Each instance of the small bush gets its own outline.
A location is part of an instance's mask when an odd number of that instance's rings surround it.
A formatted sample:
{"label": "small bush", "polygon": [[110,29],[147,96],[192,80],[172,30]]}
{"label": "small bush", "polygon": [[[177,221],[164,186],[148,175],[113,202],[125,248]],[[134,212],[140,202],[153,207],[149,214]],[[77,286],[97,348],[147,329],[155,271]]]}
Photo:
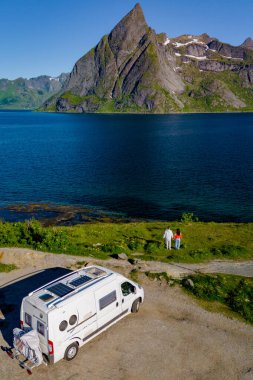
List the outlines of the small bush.
{"label": "small bush", "polygon": [[132,240],[128,245],[128,248],[132,251],[142,251],[143,249],[143,245],[140,241],[136,240]]}
{"label": "small bush", "polygon": [[159,252],[159,251],[163,244],[159,242],[149,242],[144,246],[145,252],[146,252],[150,254]]}
{"label": "small bush", "polygon": [[123,253],[121,252],[125,249],[123,247],[116,245],[112,243],[107,243],[109,244],[104,244],[101,248],[102,251],[108,253],[106,252],[116,254]]}
{"label": "small bush", "polygon": [[193,212],[184,212],[184,214],[183,212],[180,220],[182,223],[197,222],[199,221],[198,217],[195,216]]}
{"label": "small bush", "polygon": [[175,285],[176,281],[177,280],[173,280],[171,276],[167,276],[169,275],[165,272],[152,272],[149,271],[145,272],[145,274],[149,279],[154,280],[160,280],[160,281],[164,279],[167,283],[170,287],[171,286]]}
{"label": "small bush", "polygon": [[189,256],[191,256],[193,258],[204,258],[209,256],[209,255],[208,251],[201,249],[197,249],[195,250],[189,251]]}
{"label": "small bush", "polygon": [[0,272],[9,272],[15,269],[17,269],[16,265],[12,264],[6,264],[0,263]]}
{"label": "small bush", "polygon": [[218,256],[233,257],[242,256],[243,254],[247,254],[247,251],[244,247],[240,246],[228,245],[230,244],[226,245],[222,245],[221,247],[214,247],[210,249],[210,251],[214,256]]}

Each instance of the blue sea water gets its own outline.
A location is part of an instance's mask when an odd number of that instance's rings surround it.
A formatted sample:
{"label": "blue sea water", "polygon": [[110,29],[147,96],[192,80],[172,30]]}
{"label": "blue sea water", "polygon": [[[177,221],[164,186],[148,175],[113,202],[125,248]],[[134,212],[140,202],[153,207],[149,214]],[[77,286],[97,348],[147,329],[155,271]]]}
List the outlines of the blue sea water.
{"label": "blue sea water", "polygon": [[122,214],[128,217],[169,220],[178,219],[183,212],[194,212],[201,220],[232,221],[246,222],[253,221],[253,113],[239,114],[140,115],[64,114],[24,112],[0,112],[0,207],[16,204],[27,204],[33,202],[83,206]]}

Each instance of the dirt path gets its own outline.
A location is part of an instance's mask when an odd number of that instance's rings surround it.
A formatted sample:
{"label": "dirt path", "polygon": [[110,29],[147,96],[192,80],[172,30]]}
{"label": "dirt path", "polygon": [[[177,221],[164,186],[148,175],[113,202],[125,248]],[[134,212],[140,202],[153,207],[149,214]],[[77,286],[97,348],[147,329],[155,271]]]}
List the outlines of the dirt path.
{"label": "dirt path", "polygon": [[[56,254],[48,253],[21,248],[0,248],[0,262],[8,264],[13,264],[14,262],[21,271],[28,266],[31,267],[36,267],[47,268],[57,266],[63,266],[74,267],[77,262],[93,263],[97,263],[101,265],[111,265],[117,267],[128,269],[137,268],[140,272],[148,271],[166,272],[170,276],[177,278],[196,272],[209,273],[227,273],[240,275],[248,277],[253,277],[253,260],[243,261],[228,261],[216,260],[208,263],[200,264],[186,264],[170,263],[170,264],[152,261],[144,261],[140,260],[137,265],[133,266],[127,260],[110,259],[105,261],[88,257],[84,257],[61,254]],[[5,278],[10,277],[16,278],[19,272],[14,270],[11,274],[0,273],[0,284],[3,283]]]}
{"label": "dirt path", "polygon": [[[164,283],[150,282],[144,275],[140,275],[140,280],[145,290],[145,301],[138,314],[129,315],[105,332],[80,349],[78,356],[71,362],[61,361],[51,367],[41,366],[34,370],[33,378],[37,380],[47,379],[78,380],[110,380],[153,380],[157,379],[178,380],[253,380],[253,331],[251,326],[227,318],[221,315],[208,312],[202,309],[178,287],[170,288]],[[14,271],[6,275],[5,282],[1,289],[0,302],[3,307],[3,312],[0,322],[1,331],[0,338],[0,345],[8,344],[12,328],[18,325],[20,303],[23,296],[43,281],[47,271],[49,276],[60,268],[41,269],[42,261],[32,261],[32,265],[14,272],[19,272],[19,279],[11,282]],[[0,351],[0,380],[21,380],[27,378],[26,373],[19,367],[15,361],[8,358],[6,354]],[[122,267],[119,271],[126,273],[130,269]]]}

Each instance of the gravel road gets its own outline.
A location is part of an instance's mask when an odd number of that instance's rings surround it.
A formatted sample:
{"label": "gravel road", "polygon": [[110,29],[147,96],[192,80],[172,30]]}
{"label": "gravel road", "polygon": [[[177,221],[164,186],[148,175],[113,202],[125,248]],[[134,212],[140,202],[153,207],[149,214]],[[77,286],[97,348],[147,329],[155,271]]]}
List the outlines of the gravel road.
{"label": "gravel road", "polygon": [[[253,380],[253,330],[251,326],[215,313],[211,313],[200,308],[194,300],[183,293],[182,289],[178,287],[171,288],[162,282],[148,280],[143,274],[139,278],[145,290],[145,302],[141,307],[139,313],[129,315],[81,348],[76,358],[71,363],[63,360],[52,366],[47,367],[42,365],[34,370],[33,378],[37,380],[44,379],[81,380],[133,380],[156,380]],[[22,297],[45,280],[47,276],[54,274],[64,269],[57,267],[46,269],[49,263],[45,257],[38,259],[33,258],[21,269],[0,276],[0,303],[2,311],[0,315],[0,344],[5,346],[10,342],[12,329],[18,325],[20,304]],[[28,375],[13,361],[4,352],[0,351],[0,380],[8,380],[25,379]],[[131,268],[126,264],[117,269],[126,275]]]}

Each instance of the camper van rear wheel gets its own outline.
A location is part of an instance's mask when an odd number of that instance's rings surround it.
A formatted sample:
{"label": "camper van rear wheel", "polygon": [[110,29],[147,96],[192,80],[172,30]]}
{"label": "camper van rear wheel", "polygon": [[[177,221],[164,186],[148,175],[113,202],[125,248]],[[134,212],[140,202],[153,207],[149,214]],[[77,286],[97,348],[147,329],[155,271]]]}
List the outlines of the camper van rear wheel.
{"label": "camper van rear wheel", "polygon": [[67,347],[67,348],[65,352],[64,358],[68,361],[69,361],[73,359],[74,359],[78,352],[78,344],[76,343],[74,343]]}
{"label": "camper van rear wheel", "polygon": [[137,313],[139,311],[140,303],[140,299],[138,299],[134,301],[132,305],[131,312],[133,313]]}

